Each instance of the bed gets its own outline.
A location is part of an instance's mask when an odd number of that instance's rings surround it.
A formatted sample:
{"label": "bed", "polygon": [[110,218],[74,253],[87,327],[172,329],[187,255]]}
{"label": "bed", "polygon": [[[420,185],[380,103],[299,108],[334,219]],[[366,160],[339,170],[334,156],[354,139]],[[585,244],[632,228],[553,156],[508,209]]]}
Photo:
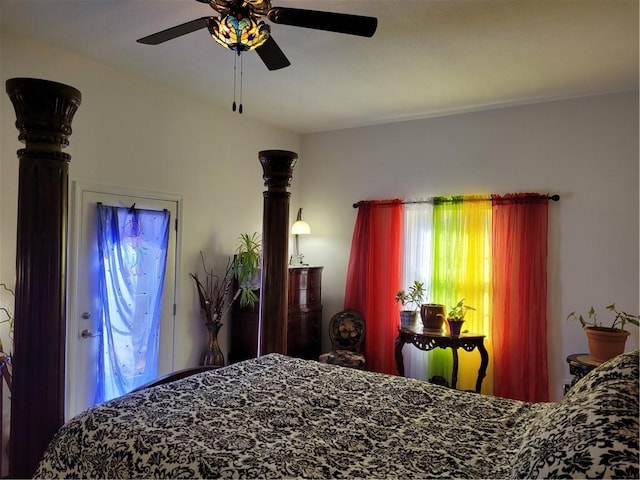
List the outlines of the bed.
{"label": "bed", "polygon": [[93,408],[71,420],[56,434],[36,472],[38,478],[543,478],[574,477],[639,478],[638,369],[639,351],[634,351],[611,360],[582,378],[559,403],[530,403],[460,391],[414,379],[373,373],[284,356],[274,353],[130,394]]}

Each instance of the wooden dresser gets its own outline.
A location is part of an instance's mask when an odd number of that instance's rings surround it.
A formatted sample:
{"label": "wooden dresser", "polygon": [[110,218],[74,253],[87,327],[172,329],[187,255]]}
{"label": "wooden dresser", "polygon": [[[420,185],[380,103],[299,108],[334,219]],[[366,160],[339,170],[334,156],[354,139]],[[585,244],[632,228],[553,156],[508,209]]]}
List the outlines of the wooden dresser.
{"label": "wooden dresser", "polygon": [[[321,284],[323,266],[297,266],[289,268],[287,342],[287,354],[291,356],[309,359],[318,359],[320,354],[322,319]],[[236,303],[232,309],[231,318],[231,345],[227,363],[233,363],[246,359],[256,357],[257,347],[258,317],[260,307],[258,303],[252,308],[242,308]]]}

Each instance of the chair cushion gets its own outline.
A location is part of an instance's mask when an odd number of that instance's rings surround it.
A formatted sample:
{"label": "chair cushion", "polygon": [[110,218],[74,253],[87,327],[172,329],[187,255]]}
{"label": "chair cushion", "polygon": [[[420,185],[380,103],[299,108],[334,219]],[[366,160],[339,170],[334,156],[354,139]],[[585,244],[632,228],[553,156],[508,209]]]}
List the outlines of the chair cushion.
{"label": "chair cushion", "polygon": [[321,363],[340,365],[346,367],[359,369],[363,369],[365,364],[365,358],[363,354],[358,353],[346,350],[337,350],[325,353],[324,353],[318,358]]}

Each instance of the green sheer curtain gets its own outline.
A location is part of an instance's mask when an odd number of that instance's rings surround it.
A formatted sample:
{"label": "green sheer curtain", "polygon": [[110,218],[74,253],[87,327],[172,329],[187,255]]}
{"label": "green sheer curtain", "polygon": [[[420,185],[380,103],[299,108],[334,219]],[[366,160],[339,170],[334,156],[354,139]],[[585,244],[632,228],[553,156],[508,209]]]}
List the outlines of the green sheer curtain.
{"label": "green sheer curtain", "polygon": [[[431,283],[431,298],[433,302],[445,305],[447,311],[461,299],[465,298],[465,304],[476,308],[467,314],[462,331],[486,335],[485,344],[491,356],[491,261],[491,199],[487,196],[465,196],[463,197],[434,197],[433,216],[433,275]],[[478,351],[470,352],[458,351],[460,358],[458,377],[458,389],[473,389],[480,363]],[[451,351],[438,349],[430,356],[428,369],[429,377],[439,375],[451,382],[452,358]],[[483,393],[490,393],[492,389],[492,371],[490,363],[482,389]]]}

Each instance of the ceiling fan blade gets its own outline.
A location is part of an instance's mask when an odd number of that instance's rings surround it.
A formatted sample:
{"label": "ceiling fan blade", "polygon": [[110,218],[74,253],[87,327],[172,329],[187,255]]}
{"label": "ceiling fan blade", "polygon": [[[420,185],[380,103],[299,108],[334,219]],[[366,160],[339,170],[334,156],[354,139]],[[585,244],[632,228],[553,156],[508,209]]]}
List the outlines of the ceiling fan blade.
{"label": "ceiling fan blade", "polygon": [[268,19],[274,23],[335,32],[346,34],[368,37],[372,37],[376,30],[377,26],[377,18],[371,17],[347,14],[282,7],[275,7],[268,11]]}
{"label": "ceiling fan blade", "polygon": [[281,69],[289,66],[290,62],[275,41],[270,35],[266,42],[262,45],[256,48],[255,50],[270,71]]}
{"label": "ceiling fan blade", "polygon": [[167,29],[142,38],[137,40],[138,43],[152,45],[156,45],[192,32],[207,27],[210,17],[202,17]]}

